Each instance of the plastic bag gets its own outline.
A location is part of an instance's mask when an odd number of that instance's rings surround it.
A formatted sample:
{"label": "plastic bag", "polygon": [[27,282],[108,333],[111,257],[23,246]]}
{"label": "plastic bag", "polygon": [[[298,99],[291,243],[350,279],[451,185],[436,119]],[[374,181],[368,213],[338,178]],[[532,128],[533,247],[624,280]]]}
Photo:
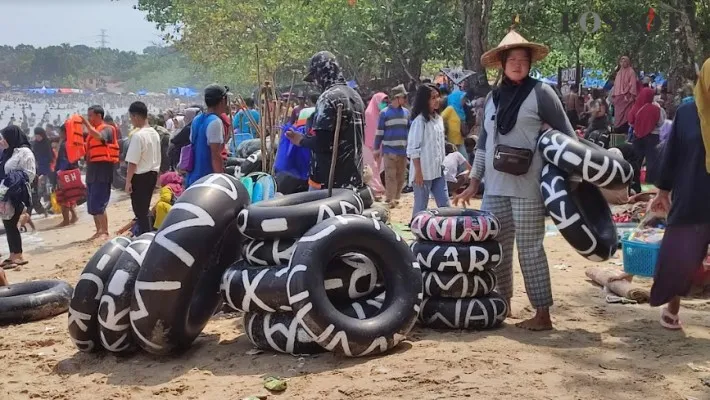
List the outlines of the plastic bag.
{"label": "plastic bag", "polygon": [[57,214],[61,214],[61,207],[58,202],[56,192],[52,192],[54,193],[51,193],[50,198],[51,208],[54,214],[59,215]]}

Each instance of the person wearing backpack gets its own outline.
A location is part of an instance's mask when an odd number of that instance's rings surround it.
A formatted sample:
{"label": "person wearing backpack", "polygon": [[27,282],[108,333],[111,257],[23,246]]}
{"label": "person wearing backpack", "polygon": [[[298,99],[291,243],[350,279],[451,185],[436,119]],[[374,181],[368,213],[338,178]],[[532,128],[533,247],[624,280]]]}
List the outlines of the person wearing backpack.
{"label": "person wearing backpack", "polygon": [[191,124],[190,150],[184,149],[191,152],[192,162],[186,177],[186,188],[201,178],[212,173],[224,173],[224,165],[221,153],[224,147],[224,124],[219,115],[227,112],[227,88],[213,83],[204,89],[204,97],[207,108],[206,112],[195,117]]}

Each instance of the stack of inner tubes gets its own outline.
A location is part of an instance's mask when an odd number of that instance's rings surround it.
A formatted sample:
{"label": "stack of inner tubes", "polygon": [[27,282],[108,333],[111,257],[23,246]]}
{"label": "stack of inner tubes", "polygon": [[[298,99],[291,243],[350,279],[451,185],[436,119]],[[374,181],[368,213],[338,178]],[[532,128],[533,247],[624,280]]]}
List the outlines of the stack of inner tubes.
{"label": "stack of inner tubes", "polygon": [[422,269],[424,293],[425,297],[421,307],[419,319],[424,326],[437,329],[461,329],[476,330],[489,329],[499,326],[507,316],[508,306],[505,300],[493,290],[497,284],[496,276],[493,271],[502,261],[502,247],[495,239],[499,232],[500,223],[494,215],[484,211],[454,208],[441,208],[423,211],[415,215],[411,223],[411,230],[417,239],[411,246],[412,252]]}
{"label": "stack of inner tubes", "polygon": [[[358,192],[345,189],[337,189],[330,198],[326,190],[298,193],[256,203],[241,211],[238,217],[239,230],[246,237],[242,249],[242,259],[231,265],[222,277],[221,291],[226,305],[234,310],[247,313],[244,318],[244,329],[249,339],[257,348],[292,354],[311,354],[325,351],[322,347],[304,331],[294,315],[287,293],[289,270],[288,264],[302,236],[319,223],[327,219],[349,214],[360,215],[364,207],[363,201]],[[341,310],[357,319],[361,310],[365,317],[377,311],[383,302],[377,298],[384,290],[376,268],[372,261],[362,254],[348,251],[328,260],[325,278],[321,281],[330,299]]]}
{"label": "stack of inner tubes", "polygon": [[118,353],[126,353],[140,349],[159,355],[173,354],[186,349],[190,346],[222,303],[219,291],[221,277],[227,267],[239,257],[242,238],[237,228],[237,215],[249,202],[249,196],[242,184],[234,177],[224,174],[211,174],[199,180],[188,188],[173,206],[158,232],[144,234],[132,241],[124,236],[113,239],[100,248],[88,262],[80,277],[69,304],[69,335],[80,351],[91,352],[101,349]]}
{"label": "stack of inner tubes", "polygon": [[589,141],[568,136],[556,130],[548,130],[539,137],[538,147],[546,163],[542,171],[540,185],[543,199],[548,212],[562,235],[579,254],[592,261],[605,261],[613,256],[617,248],[617,233],[610,209],[599,188],[619,189],[628,186],[633,178],[633,168],[624,158]]}
{"label": "stack of inner tubes", "polygon": [[118,259],[122,256],[126,249],[131,243],[131,239],[124,237],[117,237],[107,242],[91,257],[80,275],[69,304],[68,325],[68,331],[71,339],[80,351],[91,352],[101,349],[99,338],[99,331],[98,312],[101,298]]}

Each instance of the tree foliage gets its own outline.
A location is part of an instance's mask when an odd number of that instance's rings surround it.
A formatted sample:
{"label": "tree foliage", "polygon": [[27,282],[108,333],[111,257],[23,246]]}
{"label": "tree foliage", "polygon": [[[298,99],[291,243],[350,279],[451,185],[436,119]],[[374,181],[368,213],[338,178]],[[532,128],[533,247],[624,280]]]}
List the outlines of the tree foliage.
{"label": "tree foliage", "polygon": [[256,49],[258,45],[262,80],[273,75],[283,84],[291,80],[294,70],[304,70],[308,58],[317,51],[327,49],[337,55],[349,76],[357,79],[361,82],[379,78],[393,78],[401,81],[419,77],[424,61],[430,59],[449,60],[454,64],[459,64],[462,39],[462,28],[458,11],[458,0],[359,0],[352,7],[344,0],[294,1],[268,0],[255,0],[248,2],[237,2],[229,0],[216,0],[201,4],[190,0],[170,0],[170,12],[165,13],[165,0],[140,0],[139,8],[148,12],[149,18],[166,29],[166,38],[173,41],[195,61],[209,65],[226,65],[231,71],[231,80],[249,80],[256,83]]}
{"label": "tree foliage", "polygon": [[169,87],[179,85],[200,87],[210,80],[211,76],[203,67],[188,62],[187,58],[172,47],[147,47],[142,54],[111,49],[91,48],[83,45],[71,46],[67,44],[38,48],[29,45],[9,46],[0,46],[0,81],[6,81],[13,85],[28,86],[43,85],[59,87],[77,87],[81,80],[89,78],[110,77],[116,80],[125,82],[125,89],[134,91],[144,89],[151,91],[164,91]]}
{"label": "tree foliage", "polygon": [[[197,2],[190,0],[139,0],[138,8],[147,12],[149,19],[165,30],[167,39],[197,62],[219,71],[217,76],[230,81],[256,83],[256,49],[258,45],[262,80],[274,76],[282,84],[290,82],[294,70],[303,70],[310,54],[327,48],[338,56],[349,77],[357,79],[361,83],[400,82],[419,77],[423,67],[434,65],[463,65],[476,70],[481,69],[477,59],[487,46],[492,48],[513,25],[527,38],[550,45],[550,57],[536,66],[546,75],[553,74],[561,67],[571,67],[577,64],[612,72],[620,55],[630,55],[637,70],[669,72],[681,79],[691,77],[690,60],[701,62],[710,50],[710,0],[658,0],[651,2],[632,0],[370,0],[254,0],[247,2],[224,0]],[[651,7],[655,14],[651,29],[647,29]],[[587,31],[581,28],[580,17],[586,14]],[[595,14],[600,17],[598,30],[594,30]]]}

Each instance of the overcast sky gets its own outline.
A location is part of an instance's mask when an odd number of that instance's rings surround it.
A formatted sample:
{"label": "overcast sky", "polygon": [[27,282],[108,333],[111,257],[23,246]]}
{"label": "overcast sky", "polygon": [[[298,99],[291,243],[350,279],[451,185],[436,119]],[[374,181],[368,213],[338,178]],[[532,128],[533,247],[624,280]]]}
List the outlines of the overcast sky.
{"label": "overcast sky", "polygon": [[147,21],[143,12],[133,9],[138,0],[121,0],[117,2],[108,0],[0,0],[0,14],[3,18],[0,24],[0,45],[10,45],[27,44],[42,47],[67,43],[73,45],[82,44],[98,48],[102,28],[106,30],[108,47],[139,52],[153,43],[161,43],[160,34],[153,24]]}

